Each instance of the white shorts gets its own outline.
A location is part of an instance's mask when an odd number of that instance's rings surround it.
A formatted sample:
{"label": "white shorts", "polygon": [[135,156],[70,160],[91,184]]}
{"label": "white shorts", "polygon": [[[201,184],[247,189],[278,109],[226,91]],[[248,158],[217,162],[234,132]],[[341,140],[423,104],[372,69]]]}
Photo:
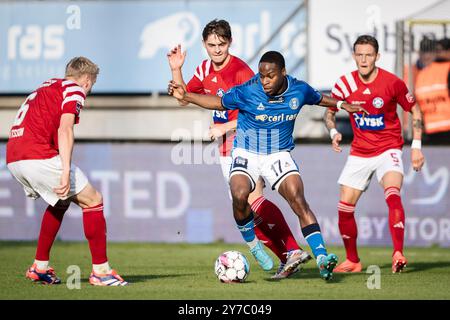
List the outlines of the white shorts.
{"label": "white shorts", "polygon": [[338,183],[358,190],[365,191],[369,184],[373,173],[376,172],[378,182],[380,182],[385,174],[390,171],[395,171],[404,174],[402,158],[402,151],[398,149],[390,149],[377,156],[368,158],[355,156],[350,155],[339,178]]}
{"label": "white shorts", "polygon": [[232,199],[231,190],[230,192],[229,184],[229,180],[230,172],[232,161],[232,157],[230,156],[220,156],[219,158],[222,172],[225,182],[227,186],[229,198]]}
{"label": "white shorts", "polygon": [[290,153],[286,151],[265,155],[261,155],[249,152],[246,150],[241,148],[237,148],[232,150],[232,165],[230,173],[230,178],[234,175],[243,174],[249,177],[252,187],[252,191],[255,189],[256,183],[259,177],[261,177],[268,181],[273,190],[277,190],[284,179],[293,174],[300,175],[298,168]]}
{"label": "white shorts", "polygon": [[58,201],[67,199],[81,192],[88,185],[88,180],[84,174],[79,168],[72,164],[71,166],[70,179],[70,190],[68,195],[60,199],[52,189],[59,186],[62,172],[62,163],[59,155],[50,159],[30,160],[23,160],[7,164],[9,170],[12,174],[23,186],[26,196],[36,199],[42,197],[46,202],[52,206],[55,206]]}

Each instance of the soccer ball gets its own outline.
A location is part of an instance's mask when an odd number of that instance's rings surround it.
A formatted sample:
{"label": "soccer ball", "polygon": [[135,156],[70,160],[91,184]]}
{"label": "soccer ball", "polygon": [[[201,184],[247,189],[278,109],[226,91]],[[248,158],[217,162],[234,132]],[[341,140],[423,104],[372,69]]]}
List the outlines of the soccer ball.
{"label": "soccer ball", "polygon": [[223,253],[216,259],[215,264],[215,273],[220,281],[224,283],[240,283],[244,282],[248,275],[250,270],[249,264],[247,258],[241,253],[237,251],[228,251]]}

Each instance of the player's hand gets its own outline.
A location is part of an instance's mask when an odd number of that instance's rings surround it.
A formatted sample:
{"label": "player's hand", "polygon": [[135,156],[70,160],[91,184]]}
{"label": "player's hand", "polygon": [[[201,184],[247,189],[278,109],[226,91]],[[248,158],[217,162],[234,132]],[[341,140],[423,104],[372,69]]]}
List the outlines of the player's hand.
{"label": "player's hand", "polygon": [[181,69],[184,63],[186,55],[186,51],[182,52],[181,48],[181,44],[179,44],[171,50],[167,55],[169,63],[171,70]]}
{"label": "player's hand", "polygon": [[52,190],[58,195],[57,196],[62,199],[66,198],[70,190],[70,171],[68,172],[63,172],[63,173],[60,180],[60,185]]}
{"label": "player's hand", "polygon": [[225,124],[212,124],[209,129],[209,136],[212,141],[213,141],[221,137],[225,134],[226,134],[226,129]]}
{"label": "player's hand", "polygon": [[337,133],[333,136],[332,143],[332,147],[334,151],[339,153],[342,152],[342,148],[339,145],[342,139],[342,135],[341,133]]}
{"label": "player's hand", "polygon": [[342,103],[342,109],[343,109],[350,113],[361,112],[366,115],[369,115],[369,112],[362,107],[358,105],[344,103],[343,105]]}
{"label": "player's hand", "polygon": [[414,148],[412,149],[411,150],[411,158],[413,169],[416,171],[420,171],[425,161],[425,159],[421,149]]}
{"label": "player's hand", "polygon": [[170,95],[179,100],[184,100],[185,96],[186,96],[186,92],[182,85],[178,84],[177,84],[172,80],[171,80],[168,85],[168,95]]}

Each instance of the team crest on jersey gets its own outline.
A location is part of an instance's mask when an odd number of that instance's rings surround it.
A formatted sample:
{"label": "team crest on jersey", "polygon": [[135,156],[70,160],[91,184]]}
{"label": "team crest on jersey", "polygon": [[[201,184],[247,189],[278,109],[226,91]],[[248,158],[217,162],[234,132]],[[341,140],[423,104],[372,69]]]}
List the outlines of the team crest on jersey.
{"label": "team crest on jersey", "polygon": [[374,115],[365,115],[365,116],[355,113],[353,113],[354,119],[357,127],[362,130],[381,130],[385,128],[384,118],[384,114]]}
{"label": "team crest on jersey", "polygon": [[248,165],[248,159],[246,159],[242,157],[239,156],[234,159],[233,168],[233,169],[236,168],[240,167],[246,169],[247,169]]}
{"label": "team crest on jersey", "polygon": [[265,107],[261,102],[257,108],[258,111],[264,111],[265,109]]}
{"label": "team crest on jersey", "polygon": [[379,97],[377,97],[373,99],[372,103],[375,108],[380,109],[382,106],[383,108],[384,103],[383,99]]}
{"label": "team crest on jersey", "polygon": [[225,93],[225,91],[221,88],[220,87],[217,91],[216,95],[220,97],[222,97]]}
{"label": "team crest on jersey", "polygon": [[298,98],[295,97],[293,98],[289,101],[289,105],[291,109],[295,110],[298,109],[299,105],[299,101]]}

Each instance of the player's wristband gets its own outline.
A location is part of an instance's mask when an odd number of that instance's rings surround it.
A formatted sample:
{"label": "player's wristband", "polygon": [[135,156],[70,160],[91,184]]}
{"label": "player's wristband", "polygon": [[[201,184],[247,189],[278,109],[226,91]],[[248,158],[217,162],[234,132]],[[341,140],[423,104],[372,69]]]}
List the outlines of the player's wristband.
{"label": "player's wristband", "polygon": [[338,110],[338,111],[342,110],[342,104],[345,102],[341,100],[342,101],[338,101],[336,106]]}
{"label": "player's wristband", "polygon": [[412,149],[421,149],[421,140],[413,140],[411,146]]}
{"label": "player's wristband", "polygon": [[339,133],[335,128],[332,128],[330,131],[330,135],[331,139],[333,139],[335,135]]}

